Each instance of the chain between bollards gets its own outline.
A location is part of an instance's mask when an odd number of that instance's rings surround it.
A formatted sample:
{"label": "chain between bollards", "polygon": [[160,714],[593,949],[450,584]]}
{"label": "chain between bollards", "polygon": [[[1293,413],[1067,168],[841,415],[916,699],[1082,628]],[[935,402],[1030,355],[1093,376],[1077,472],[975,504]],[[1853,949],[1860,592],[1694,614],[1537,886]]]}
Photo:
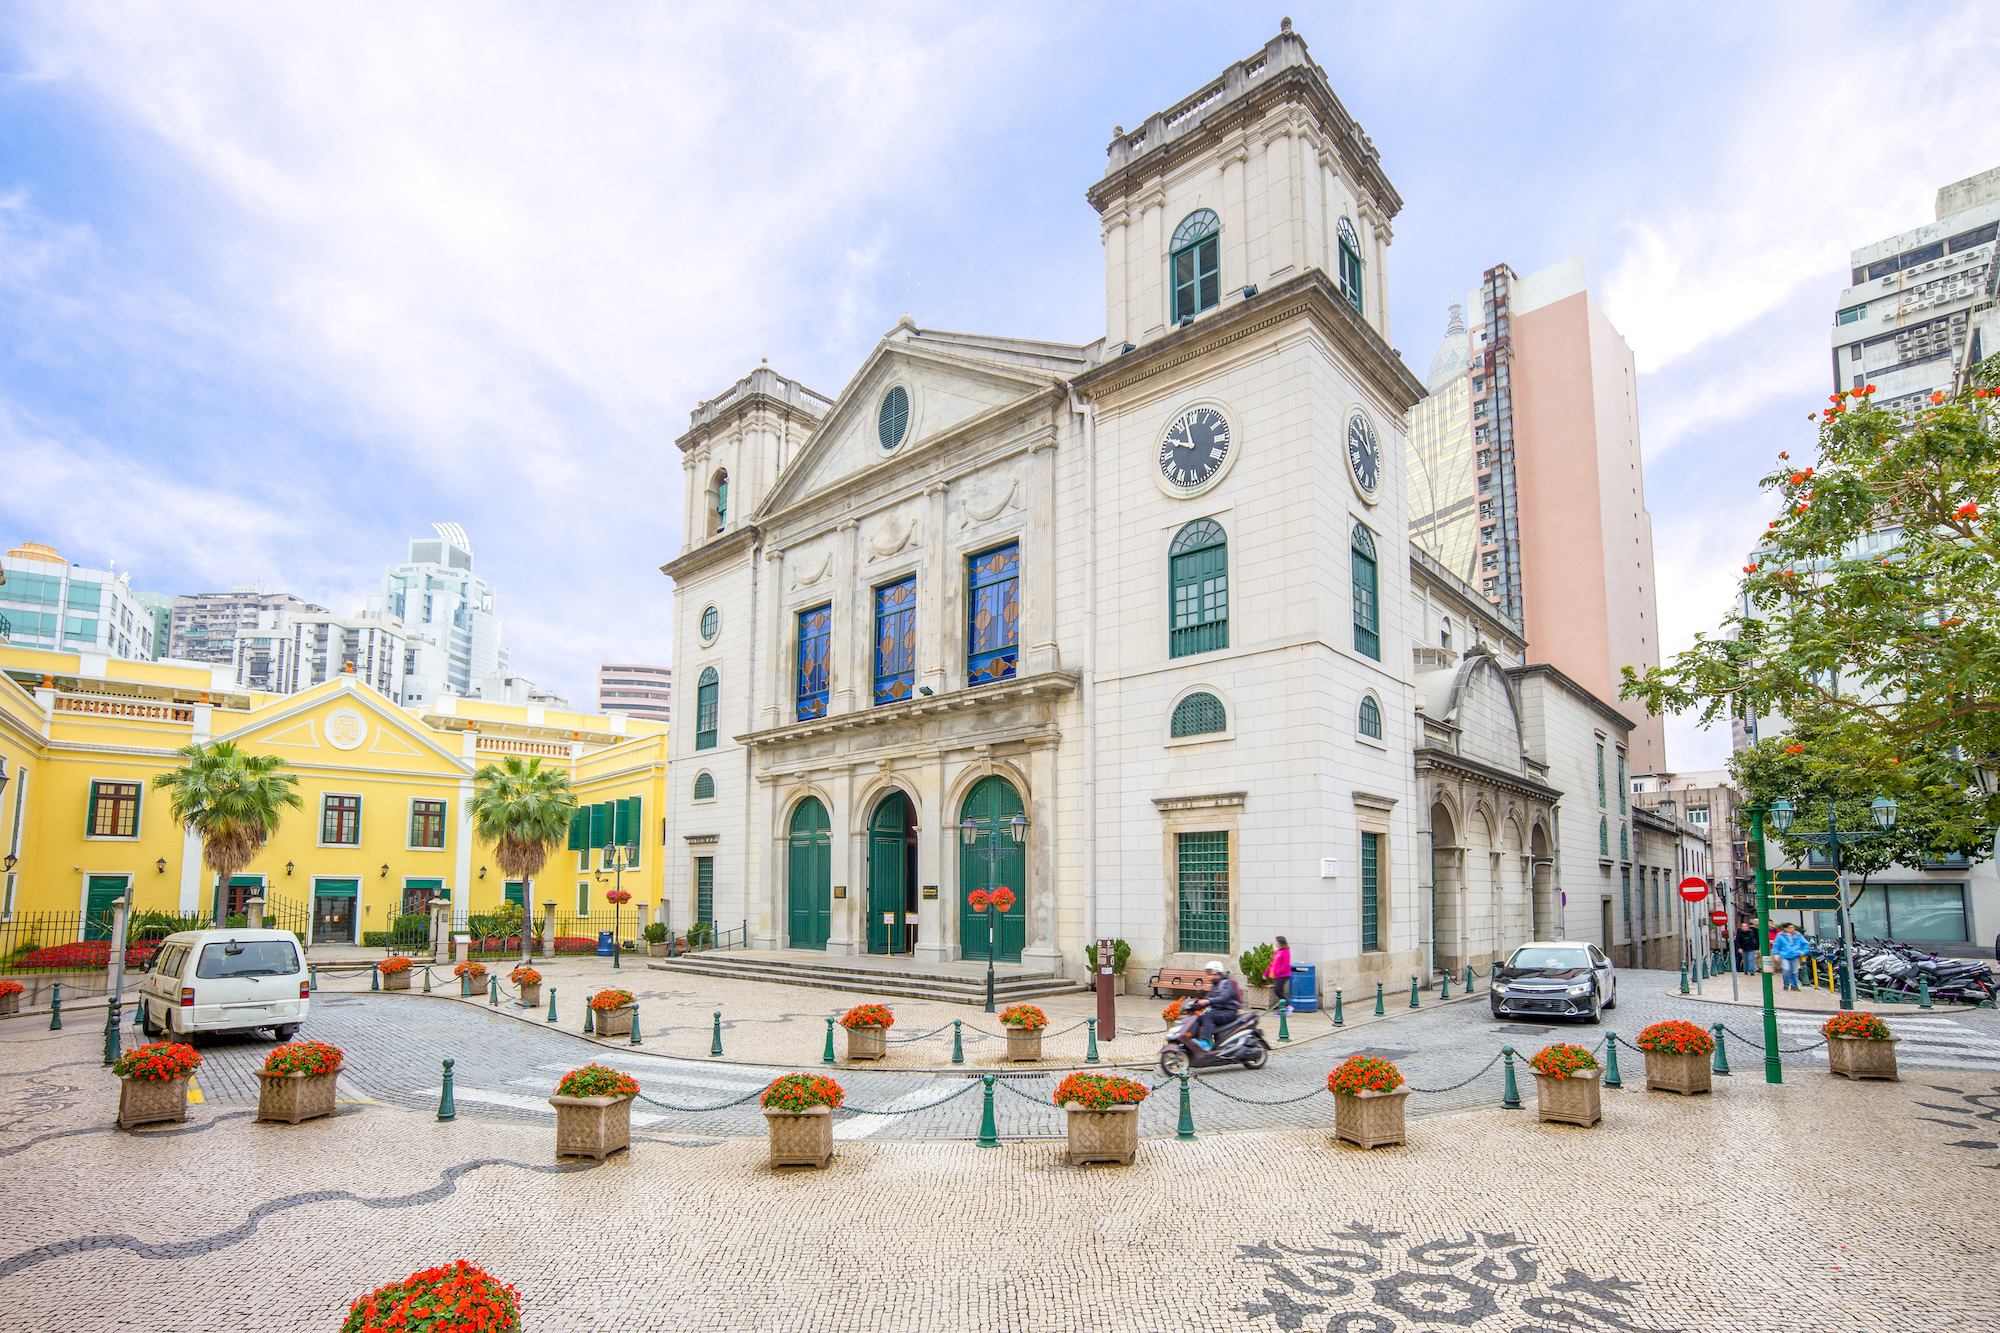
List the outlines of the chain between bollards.
{"label": "chain between bollards", "polygon": [[1176,1139],[1180,1141],[1193,1141],[1197,1137],[1194,1130],[1191,1107],[1189,1074],[1184,1072],[1179,1075],[1180,1085],[1180,1111]]}
{"label": "chain between bollards", "polygon": [[636,1002],[633,1006],[632,1020],[628,1044],[636,1046],[643,1044],[640,1032],[640,1007]]}
{"label": "chain between bollards", "polygon": [[719,1057],[723,1055],[721,1016],[720,1011],[714,1011],[710,1056]]}
{"label": "chain between bollards", "polygon": [[1336,988],[1333,1016],[1333,1026],[1338,1027],[1344,1026],[1343,998],[1341,989]]}
{"label": "chain between bollards", "polygon": [[999,1144],[994,1108],[995,1075],[989,1073],[982,1075],[983,1089],[983,1110],[977,1146],[983,1148],[998,1148]]}
{"label": "chain between bollards", "polygon": [[1514,1062],[1514,1048],[1507,1046],[1503,1048],[1505,1080],[1503,1094],[1503,1109],[1522,1109],[1522,1102],[1519,1095]]}
{"label": "chain between bollards", "polygon": [[447,1058],[442,1061],[441,1097],[437,1116],[437,1120],[442,1122],[455,1120],[455,1104],[453,1090],[453,1073],[454,1059]]}
{"label": "chain between bollards", "polygon": [[830,1066],[836,1063],[833,1031],[835,1019],[830,1015],[826,1020],[826,1030],[825,1043],[822,1058],[822,1063]]}
{"label": "chain between bollards", "polygon": [[1617,1051],[1619,1040],[1615,1032],[1607,1032],[1606,1047],[1606,1072],[1601,1086],[1615,1088],[1623,1087],[1618,1062]]}
{"label": "chain between bollards", "polygon": [[556,1002],[556,988],[551,986],[548,1012],[546,1022],[554,1025],[558,1020]]}
{"label": "chain between bollards", "polygon": [[1715,1044],[1712,1059],[1712,1073],[1729,1077],[1731,1072],[1728,1064],[1724,1036],[1724,1024],[1716,1023],[1712,1029]]}
{"label": "chain between bollards", "polygon": [[[1097,1021],[1094,1017],[1086,1020],[1088,1037],[1087,1051],[1085,1059],[1086,1063],[1100,1063],[1100,1058],[1097,1042]],[[957,1050],[955,1036],[955,1056]]]}

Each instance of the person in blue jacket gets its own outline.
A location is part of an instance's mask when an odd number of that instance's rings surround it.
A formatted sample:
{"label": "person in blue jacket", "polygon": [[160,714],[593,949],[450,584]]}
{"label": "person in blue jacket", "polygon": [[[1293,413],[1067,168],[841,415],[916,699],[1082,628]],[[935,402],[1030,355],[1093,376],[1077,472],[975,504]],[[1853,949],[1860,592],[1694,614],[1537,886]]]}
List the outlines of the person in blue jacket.
{"label": "person in blue jacket", "polygon": [[1790,991],[1799,991],[1799,959],[1812,950],[1811,942],[1793,924],[1785,923],[1772,942],[1772,952],[1780,961],[1783,977],[1783,989]]}

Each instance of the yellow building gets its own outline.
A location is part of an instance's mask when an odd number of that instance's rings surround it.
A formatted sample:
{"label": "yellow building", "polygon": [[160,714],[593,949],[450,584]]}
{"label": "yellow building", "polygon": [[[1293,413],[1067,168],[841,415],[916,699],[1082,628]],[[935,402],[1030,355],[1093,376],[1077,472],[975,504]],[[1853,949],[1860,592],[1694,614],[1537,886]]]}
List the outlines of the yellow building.
{"label": "yellow building", "polygon": [[[535,756],[570,773],[580,802],[640,798],[640,864],[621,872],[634,901],[621,913],[628,939],[660,902],[667,727],[638,719],[455,698],[400,707],[350,674],[287,697],[239,690],[229,669],[0,646],[0,846],[6,850],[3,911],[8,922],[65,920],[73,938],[105,938],[110,902],[128,894],[134,910],[201,916],[242,914],[244,900],[261,892],[283,924],[309,932],[310,943],[359,945],[432,897],[447,898],[459,924],[508,900],[555,903],[560,932],[591,937],[613,925],[605,894],[615,875],[588,855],[557,849],[533,886],[505,882],[488,845],[473,838],[467,814],[477,768],[510,756]],[[173,821],[166,796],[151,779],[183,762],[174,752],[192,742],[227,739],[252,753],[277,755],[297,778],[303,809],[288,811],[257,859],[224,890],[201,864],[201,843]]]}

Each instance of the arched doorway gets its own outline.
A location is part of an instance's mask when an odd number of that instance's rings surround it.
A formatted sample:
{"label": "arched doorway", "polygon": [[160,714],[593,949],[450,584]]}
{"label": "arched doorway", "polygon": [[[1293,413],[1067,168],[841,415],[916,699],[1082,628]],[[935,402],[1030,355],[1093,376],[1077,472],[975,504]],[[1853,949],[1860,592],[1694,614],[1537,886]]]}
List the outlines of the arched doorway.
{"label": "arched doorway", "polygon": [[789,916],[789,942],[791,948],[824,949],[830,933],[831,900],[830,877],[830,820],[824,806],[817,798],[808,797],[797,806],[790,821],[787,878],[787,893]]}
{"label": "arched doorway", "polygon": [[[970,847],[961,839],[959,884],[961,957],[986,960],[990,928],[992,935],[995,961],[1020,962],[1025,942],[1026,896],[1026,848],[1003,831],[996,840],[981,834]],[[1011,783],[997,776],[986,776],[974,785],[961,806],[961,822],[978,820],[982,829],[1003,827],[1024,809],[1021,798]],[[1002,885],[1012,890],[1016,898],[1009,910],[990,924],[987,915],[973,911],[967,900],[974,889],[986,889]],[[988,850],[999,853],[990,863]]]}
{"label": "arched doorway", "polygon": [[1432,879],[1431,926],[1432,966],[1438,970],[1455,971],[1460,956],[1459,935],[1461,926],[1460,873],[1464,853],[1458,846],[1455,823],[1447,807],[1440,802],[1433,805],[1431,813]]}
{"label": "arched doorway", "polygon": [[871,954],[899,954],[911,952],[915,939],[915,918],[918,909],[916,875],[917,833],[915,813],[906,794],[895,790],[884,797],[875,808],[869,831],[868,950]]}
{"label": "arched doorway", "polygon": [[1549,842],[1545,827],[1538,822],[1532,831],[1530,841],[1531,891],[1533,911],[1533,940],[1544,941],[1557,938],[1558,905],[1553,884],[1553,862],[1549,855]]}

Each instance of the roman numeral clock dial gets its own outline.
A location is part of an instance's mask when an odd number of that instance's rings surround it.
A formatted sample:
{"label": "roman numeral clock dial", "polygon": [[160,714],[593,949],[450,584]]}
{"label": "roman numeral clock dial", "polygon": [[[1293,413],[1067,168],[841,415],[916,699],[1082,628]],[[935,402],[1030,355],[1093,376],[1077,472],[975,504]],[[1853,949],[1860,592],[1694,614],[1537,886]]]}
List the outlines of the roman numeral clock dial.
{"label": "roman numeral clock dial", "polygon": [[1200,406],[1189,409],[1176,418],[1168,428],[1161,442],[1158,461],[1162,476],[1169,485],[1179,490],[1190,490],[1204,486],[1217,476],[1227,459],[1232,445],[1231,425],[1221,411],[1213,407]]}
{"label": "roman numeral clock dial", "polygon": [[1346,453],[1353,481],[1365,500],[1372,504],[1377,499],[1381,477],[1381,449],[1373,427],[1365,415],[1357,412],[1349,419],[1346,437]]}

